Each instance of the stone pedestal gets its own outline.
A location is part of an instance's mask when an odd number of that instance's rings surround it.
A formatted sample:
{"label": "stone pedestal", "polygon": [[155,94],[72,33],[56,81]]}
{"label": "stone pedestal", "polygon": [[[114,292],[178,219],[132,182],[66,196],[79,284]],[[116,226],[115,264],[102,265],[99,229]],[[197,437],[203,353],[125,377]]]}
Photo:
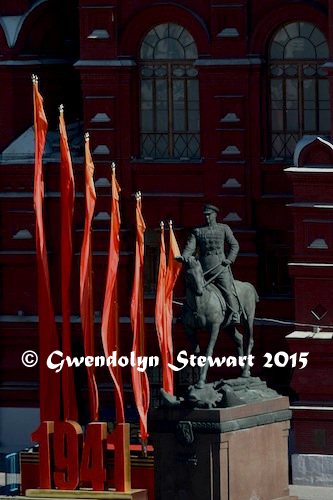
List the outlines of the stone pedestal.
{"label": "stone pedestal", "polygon": [[285,397],[278,397],[269,401],[257,402],[231,408],[191,410],[181,409],[158,409],[153,412],[151,424],[151,436],[154,442],[155,458],[155,500],[272,500],[293,499],[289,496],[288,477],[288,437],[291,413],[289,409],[289,400]]}

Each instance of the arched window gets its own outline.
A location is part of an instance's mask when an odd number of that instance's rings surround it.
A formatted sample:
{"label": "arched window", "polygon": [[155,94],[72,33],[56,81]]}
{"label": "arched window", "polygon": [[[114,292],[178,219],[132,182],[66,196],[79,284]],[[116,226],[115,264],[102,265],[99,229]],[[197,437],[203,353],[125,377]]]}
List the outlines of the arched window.
{"label": "arched window", "polygon": [[190,33],[181,26],[173,23],[161,24],[150,30],[143,40],[140,53],[141,95],[140,124],[140,137],[141,157],[147,159],[195,159],[200,157],[199,116],[199,93],[197,72],[193,64],[197,57],[197,50],[196,45]]}
{"label": "arched window", "polygon": [[310,23],[302,22],[294,22],[286,25],[277,32],[270,46],[271,124],[271,157],[275,159],[287,159],[292,157],[297,142],[304,134],[315,135],[328,135],[330,128],[330,107],[327,75],[322,66],[329,54],[327,42],[320,30]]}

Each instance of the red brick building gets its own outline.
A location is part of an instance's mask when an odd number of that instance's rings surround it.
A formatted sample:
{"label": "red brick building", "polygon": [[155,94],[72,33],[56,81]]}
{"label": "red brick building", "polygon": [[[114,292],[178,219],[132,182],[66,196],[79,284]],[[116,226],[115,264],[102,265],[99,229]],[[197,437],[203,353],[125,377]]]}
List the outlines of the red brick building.
{"label": "red brick building", "polygon": [[[261,298],[256,317],[294,321],[294,290],[287,267],[295,252],[307,263],[310,257],[293,249],[294,224],[289,204],[293,202],[292,185],[284,170],[292,164],[296,145],[303,135],[330,139],[331,122],[329,81],[332,70],[329,54],[333,41],[331,4],[327,1],[231,0],[226,4],[200,0],[185,0],[176,2],[99,0],[2,0],[0,10],[0,70],[1,74],[0,119],[1,286],[1,361],[0,392],[3,418],[9,426],[13,407],[38,407],[38,369],[26,369],[21,363],[21,355],[26,349],[38,349],[37,292],[33,196],[33,119],[31,73],[38,75],[49,123],[49,132],[44,158],[46,199],[45,219],[52,292],[57,323],[61,334],[60,223],[59,139],[57,130],[58,106],[63,102],[69,131],[76,183],[76,205],[73,228],[72,329],[74,352],[81,351],[82,339],[79,311],[79,260],[84,221],[83,132],[89,131],[94,162],[97,201],[93,226],[93,253],[96,335],[98,345],[106,272],[109,230],[111,161],[116,161],[118,179],[122,189],[122,217],[120,275],[120,306],[123,353],[131,350],[132,337],[129,319],[129,303],[133,278],[134,224],[134,192],[140,190],[143,195],[143,211],[147,225],[146,242],[146,324],[148,354],[158,353],[153,317],[158,258],[159,222],[172,219],[180,246],[184,245],[190,228],[201,223],[202,202],[209,201],[220,207],[220,220],[230,225],[240,244],[240,253],[233,268],[236,278],[254,283]],[[260,320],[255,325],[255,372],[283,392],[289,393],[290,369],[262,369],[264,352],[289,351],[285,337],[294,327]],[[97,374],[105,415],[111,415],[113,405],[108,372]],[[310,312],[320,303],[314,299],[307,303],[312,324],[332,324],[333,312],[329,310],[322,322]],[[182,326],[177,324],[174,329],[175,349],[188,347]],[[222,334],[216,351],[233,353],[233,347]],[[325,263],[332,260],[332,239],[325,248]],[[151,375],[153,392],[159,388],[159,374]],[[133,405],[128,373],[127,398],[129,407]],[[313,241],[325,239],[317,231],[314,223]],[[176,291],[178,299],[184,294],[181,279]],[[325,190],[325,179],[318,189]]]}

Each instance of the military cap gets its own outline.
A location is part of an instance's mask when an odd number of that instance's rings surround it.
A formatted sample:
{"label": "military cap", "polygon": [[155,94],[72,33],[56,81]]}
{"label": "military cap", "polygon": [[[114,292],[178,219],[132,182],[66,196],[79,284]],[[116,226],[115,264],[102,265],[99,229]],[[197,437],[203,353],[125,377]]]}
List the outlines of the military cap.
{"label": "military cap", "polygon": [[203,207],[203,213],[206,214],[214,212],[217,213],[219,212],[219,208],[213,205],[209,204],[204,204]]}

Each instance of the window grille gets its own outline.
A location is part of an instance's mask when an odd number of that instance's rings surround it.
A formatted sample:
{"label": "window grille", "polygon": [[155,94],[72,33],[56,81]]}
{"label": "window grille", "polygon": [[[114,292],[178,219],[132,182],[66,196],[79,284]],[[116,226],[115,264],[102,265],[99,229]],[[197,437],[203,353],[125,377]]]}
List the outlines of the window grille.
{"label": "window grille", "polygon": [[199,90],[198,73],[193,63],[197,58],[197,49],[194,40],[188,31],[181,26],[171,23],[159,25],[149,31],[142,42],[140,54],[140,94],[141,98],[140,117],[140,153],[142,158],[152,160],[161,160],[176,159],[187,160],[200,158],[199,111]]}
{"label": "window grille", "polygon": [[303,135],[329,135],[330,127],[330,106],[327,73],[322,67],[329,55],[327,42],[320,30],[310,23],[300,22],[295,22],[282,27],[275,35],[270,48],[270,103],[271,133],[271,158],[278,160],[291,159],[296,145]]}

